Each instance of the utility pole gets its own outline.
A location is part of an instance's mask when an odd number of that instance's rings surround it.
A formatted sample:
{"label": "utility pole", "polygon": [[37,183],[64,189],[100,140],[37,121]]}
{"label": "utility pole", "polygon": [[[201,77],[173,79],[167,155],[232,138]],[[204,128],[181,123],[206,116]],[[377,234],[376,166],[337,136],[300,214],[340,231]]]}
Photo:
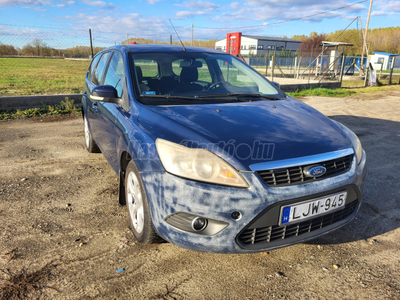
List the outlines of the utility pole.
{"label": "utility pole", "polygon": [[129,42],[129,33],[127,31],[127,41],[126,43],[128,46]]}
{"label": "utility pole", "polygon": [[191,25],[191,46],[193,46],[193,22]]}
{"label": "utility pole", "polygon": [[360,66],[363,70],[364,65],[363,63],[364,53],[366,50],[367,39],[368,29],[370,18],[372,7],[373,0],[370,0],[370,4],[369,9],[367,20],[365,33],[364,35],[364,39],[362,55],[361,60],[361,66]]}

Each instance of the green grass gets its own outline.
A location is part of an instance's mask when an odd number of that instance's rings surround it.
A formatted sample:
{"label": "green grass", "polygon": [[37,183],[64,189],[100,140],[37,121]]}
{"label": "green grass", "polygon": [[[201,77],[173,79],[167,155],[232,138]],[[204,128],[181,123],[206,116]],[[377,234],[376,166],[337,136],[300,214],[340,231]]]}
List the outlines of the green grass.
{"label": "green grass", "polygon": [[[59,59],[27,58],[0,58],[0,96],[41,95],[80,93],[84,84],[84,80],[90,61],[79,61]],[[338,89],[334,90],[326,89],[316,89],[290,93],[295,97],[308,96],[306,95],[337,97],[349,96],[355,93],[360,93],[373,92],[376,90],[372,88],[363,89],[363,81],[349,80],[345,80],[341,85],[347,89]],[[204,67],[199,70],[199,80],[212,81]],[[400,77],[397,72],[393,77],[392,81],[397,87],[400,83]],[[379,82],[384,85],[388,83],[388,74],[383,74]],[[238,73],[231,69],[230,75],[235,77]],[[144,68],[142,73],[151,72],[151,67],[148,69]],[[223,68],[226,76],[226,70]]]}
{"label": "green grass", "polygon": [[77,116],[81,114],[81,108],[74,107],[74,100],[70,100],[66,97],[65,101],[61,101],[60,105],[51,106],[49,105],[45,105],[41,108],[34,108],[23,110],[4,111],[0,111],[0,120],[23,119],[35,117],[43,118],[44,117],[58,117],[66,115]]}
{"label": "green grass", "polygon": [[349,96],[355,94],[356,94],[356,92],[348,89],[335,89],[319,88],[315,88],[313,89],[309,89],[298,91],[292,92],[288,92],[287,94],[293,97],[315,96],[336,97],[342,97]]}
{"label": "green grass", "polygon": [[79,61],[59,59],[25,58],[0,58],[0,96],[38,95],[61,94],[80,93],[84,84],[84,80],[90,61]]}

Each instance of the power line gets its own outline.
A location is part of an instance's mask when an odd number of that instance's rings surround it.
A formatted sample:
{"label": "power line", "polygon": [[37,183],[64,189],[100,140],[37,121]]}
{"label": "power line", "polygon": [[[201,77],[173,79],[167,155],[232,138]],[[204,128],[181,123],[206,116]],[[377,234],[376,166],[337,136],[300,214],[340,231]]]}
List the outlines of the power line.
{"label": "power line", "polygon": [[235,29],[239,29],[256,28],[269,26],[279,24],[286,23],[299,20],[305,19],[316,16],[328,13],[339,10],[356,5],[362,3],[370,1],[371,0],[363,0],[358,2],[344,6],[314,14],[301,17],[288,20],[278,21],[274,23],[270,23],[259,25],[248,26],[230,27],[212,27],[196,26],[196,28],[211,29],[219,29],[224,30]]}

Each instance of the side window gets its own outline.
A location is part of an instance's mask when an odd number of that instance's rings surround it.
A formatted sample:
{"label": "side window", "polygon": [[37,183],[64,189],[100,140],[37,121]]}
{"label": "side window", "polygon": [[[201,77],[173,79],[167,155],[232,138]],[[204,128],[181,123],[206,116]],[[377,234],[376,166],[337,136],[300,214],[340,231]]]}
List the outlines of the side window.
{"label": "side window", "polygon": [[95,70],[92,78],[92,82],[96,85],[100,85],[102,81],[102,76],[104,72],[104,70],[107,64],[108,59],[110,55],[110,52],[107,52],[101,56],[100,60]]}
{"label": "side window", "polygon": [[255,82],[250,78],[252,77],[247,76],[244,74],[232,64],[226,61],[221,60],[217,60],[220,67],[220,69],[225,81],[227,81],[234,86],[240,87],[247,86],[257,86],[256,82]]}
{"label": "side window", "polygon": [[89,79],[91,81],[93,76],[95,67],[96,67],[99,60],[101,56],[102,55],[97,55],[92,61],[90,68]]}
{"label": "side window", "polygon": [[105,78],[104,83],[104,85],[110,85],[114,87],[115,87],[118,93],[118,97],[122,96],[123,87],[125,82],[125,76],[123,60],[122,54],[120,52],[116,51],[113,55],[110,62]]}

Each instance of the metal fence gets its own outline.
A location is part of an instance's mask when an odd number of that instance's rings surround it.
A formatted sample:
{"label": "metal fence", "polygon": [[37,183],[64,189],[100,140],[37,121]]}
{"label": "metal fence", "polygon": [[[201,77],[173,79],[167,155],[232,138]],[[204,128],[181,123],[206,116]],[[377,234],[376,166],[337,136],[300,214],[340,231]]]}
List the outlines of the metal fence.
{"label": "metal fence", "polygon": [[[303,78],[314,79],[319,81],[324,80],[339,80],[339,76],[343,62],[343,57],[342,52],[327,50],[322,53],[297,53],[277,52],[271,55],[260,57],[253,57],[245,58],[247,63],[270,76],[292,78]],[[345,57],[345,61],[343,67],[343,74],[352,75],[359,71],[362,66],[361,57]],[[366,66],[367,58],[364,58],[363,63],[365,69]]]}
{"label": "metal fence", "polygon": [[[80,93],[83,85],[84,78],[92,56],[92,50],[90,40],[89,29],[73,30],[58,28],[17,26],[8,25],[4,26],[0,24],[0,97],[5,96],[68,94]],[[130,37],[126,33],[102,32],[92,31],[92,45],[94,54],[107,47],[117,44],[127,43]]]}
{"label": "metal fence", "polygon": [[[0,23],[0,96],[47,94],[79,93],[81,89],[82,79],[86,73],[87,68],[90,62],[92,52],[89,29],[71,30],[59,28],[15,26],[4,27]],[[329,51],[319,58],[317,53],[297,53],[293,51],[271,51],[266,57],[251,57],[245,58],[250,65],[260,70],[264,69],[267,76],[272,75],[278,77],[299,78],[308,76],[309,80],[313,76],[331,79],[336,77],[324,76],[328,73],[338,74],[341,63],[341,56],[333,62]],[[92,45],[94,54],[107,47],[118,44],[127,44],[137,39],[126,33],[92,31]],[[346,58],[345,71],[350,72],[360,66],[360,62],[353,58]],[[140,39],[139,43],[151,42],[151,40]],[[40,62],[36,60],[26,58],[43,58]]]}
{"label": "metal fence", "polygon": [[[89,29],[81,30],[70,30],[57,28],[37,27],[29,27],[17,26],[4,28],[4,26],[0,26],[0,57],[51,57],[74,58],[90,58],[91,54],[91,47],[89,35]],[[127,34],[111,32],[107,33],[103,32],[92,32],[92,42],[94,54],[102,49],[120,43],[126,42],[127,38]]]}

